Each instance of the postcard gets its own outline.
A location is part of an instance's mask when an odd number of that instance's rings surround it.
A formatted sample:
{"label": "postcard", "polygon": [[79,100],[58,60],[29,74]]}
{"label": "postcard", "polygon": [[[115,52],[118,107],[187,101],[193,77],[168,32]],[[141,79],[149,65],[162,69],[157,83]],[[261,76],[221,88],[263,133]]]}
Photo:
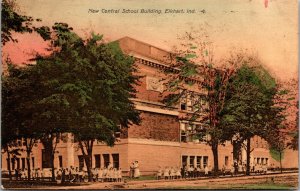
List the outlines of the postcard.
{"label": "postcard", "polygon": [[160,0],[112,0],[108,1],[86,0],[53,0],[49,1],[33,0],[3,0],[1,12],[2,73],[1,136],[1,189],[74,189],[78,190],[103,189],[202,189],[298,189],[298,125],[299,121],[298,70],[298,2],[294,0]]}

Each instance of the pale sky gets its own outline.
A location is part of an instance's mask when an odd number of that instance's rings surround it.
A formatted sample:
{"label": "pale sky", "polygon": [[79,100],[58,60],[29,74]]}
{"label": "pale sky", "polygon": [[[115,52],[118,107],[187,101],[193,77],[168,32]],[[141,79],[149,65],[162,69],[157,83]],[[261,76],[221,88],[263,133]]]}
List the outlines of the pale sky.
{"label": "pale sky", "polygon": [[[15,0],[20,7],[22,13],[33,17],[43,19],[41,24],[51,26],[56,22],[65,22],[74,28],[75,31],[82,35],[92,30],[97,33],[104,34],[105,39],[112,40],[128,36],[164,49],[169,50],[177,43],[177,36],[186,33],[192,25],[196,30],[199,25],[204,24],[210,25],[207,29],[211,39],[214,42],[216,54],[220,57],[225,56],[230,49],[235,48],[249,49],[249,51],[256,53],[271,73],[282,79],[288,79],[291,77],[297,77],[298,71],[298,6],[296,0],[148,0],[146,1],[138,0],[52,0],[48,1],[44,0]],[[15,57],[16,62],[24,62],[25,55],[33,48],[38,51],[41,50],[41,40],[35,35],[24,35],[18,39],[20,40],[19,45],[8,44],[4,49],[4,53]],[[160,9],[164,12],[167,9],[195,9],[196,14],[143,14],[101,13],[101,9],[136,9]],[[100,10],[100,13],[88,13],[89,9]],[[205,9],[205,14],[200,11]],[[269,1],[266,6],[265,1]],[[20,51],[25,52],[21,55]]]}

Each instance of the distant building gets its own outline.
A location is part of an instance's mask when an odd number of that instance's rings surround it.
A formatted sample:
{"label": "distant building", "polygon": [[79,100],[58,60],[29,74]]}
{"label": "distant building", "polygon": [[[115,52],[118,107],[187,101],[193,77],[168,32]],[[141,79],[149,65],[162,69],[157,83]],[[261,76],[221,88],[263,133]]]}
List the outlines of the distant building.
{"label": "distant building", "polygon": [[[93,157],[92,166],[98,168],[106,166],[111,162],[115,168],[121,167],[124,173],[128,173],[131,163],[139,160],[141,175],[152,174],[158,170],[159,166],[164,167],[198,166],[203,169],[206,166],[213,168],[213,155],[210,146],[206,144],[205,140],[209,139],[209,135],[206,135],[200,139],[192,135],[196,128],[204,128],[204,124],[195,121],[192,126],[182,117],[193,112],[193,105],[192,100],[187,96],[177,107],[167,108],[162,103],[163,96],[161,94],[165,88],[160,79],[165,75],[158,70],[167,67],[171,57],[170,53],[161,49],[128,37],[119,40],[120,47],[125,53],[134,56],[138,70],[138,74],[143,76],[140,80],[140,85],[136,87],[137,91],[137,98],[133,100],[137,108],[141,113],[142,122],[140,126],[134,125],[127,129],[123,129],[116,135],[119,137],[114,147],[109,147],[100,143],[95,143],[93,151]],[[84,159],[80,150],[71,133],[62,134],[55,153],[54,163],[56,168],[63,167],[77,166],[81,168],[85,166]],[[251,154],[251,164],[263,164],[279,166],[279,162],[274,160],[271,156],[266,141],[258,137],[254,137],[251,141],[251,147],[255,149]],[[31,168],[50,168],[49,157],[44,151],[42,143],[37,143],[31,155]],[[219,167],[225,166],[230,168],[233,163],[232,145],[229,140],[223,145],[219,145]],[[284,156],[282,165],[286,168],[298,168],[298,151],[287,150]],[[24,151],[20,156],[16,156],[9,161],[12,169],[19,168],[26,168],[26,154]],[[201,96],[203,96],[203,102],[200,104],[204,111],[206,106],[205,99],[205,91],[194,87],[190,87],[189,91],[195,91]],[[7,156],[6,153],[2,154],[2,170],[7,170]],[[247,160],[244,150],[241,154],[242,161]],[[19,145],[22,149],[22,140]]]}

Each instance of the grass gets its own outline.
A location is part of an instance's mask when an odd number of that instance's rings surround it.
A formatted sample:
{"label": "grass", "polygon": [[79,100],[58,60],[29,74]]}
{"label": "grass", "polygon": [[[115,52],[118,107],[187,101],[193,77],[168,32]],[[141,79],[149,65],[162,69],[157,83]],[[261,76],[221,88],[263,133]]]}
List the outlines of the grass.
{"label": "grass", "polygon": [[156,180],[156,177],[154,176],[141,176],[137,179],[132,179],[126,178],[127,180],[132,181],[137,181],[152,180]]}
{"label": "grass", "polygon": [[238,184],[220,185],[201,186],[188,186],[170,187],[166,187],[156,188],[159,189],[234,189],[238,190],[243,189],[251,189],[270,190],[291,190],[296,188],[294,187],[289,185],[281,184],[268,184],[264,183],[266,184]]}

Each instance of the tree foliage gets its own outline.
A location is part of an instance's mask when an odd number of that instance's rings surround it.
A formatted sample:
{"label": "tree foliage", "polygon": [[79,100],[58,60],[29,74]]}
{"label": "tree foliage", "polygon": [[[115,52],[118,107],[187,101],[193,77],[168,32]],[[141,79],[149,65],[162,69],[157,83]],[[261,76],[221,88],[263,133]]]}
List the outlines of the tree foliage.
{"label": "tree foliage", "polygon": [[[89,156],[89,161],[85,161],[90,164],[93,142],[96,140],[112,146],[115,141],[114,132],[119,131],[120,125],[126,129],[132,123],[138,124],[140,122],[139,113],[135,110],[134,105],[130,98],[135,97],[135,91],[134,86],[138,80],[138,76],[132,75],[135,72],[134,61],[131,57],[124,55],[116,42],[107,44],[102,41],[102,36],[93,34],[87,39],[83,39],[73,32],[71,27],[64,23],[56,23],[51,29],[48,27],[35,28],[45,40],[49,40],[51,45],[49,48],[52,52],[49,56],[43,56],[39,55],[35,58],[36,64],[27,66],[22,68],[11,66],[8,75],[4,77],[3,93],[4,100],[3,104],[7,109],[3,114],[7,128],[11,125],[16,127],[18,133],[18,137],[40,139],[46,149],[47,147],[53,160],[57,141],[56,141],[58,133],[70,132],[74,134],[76,141],[78,141],[84,155]],[[54,167],[52,159],[52,167]]]}
{"label": "tree foliage", "polygon": [[275,97],[277,94],[277,87],[275,81],[261,65],[252,65],[256,61],[251,59],[248,62],[244,63],[230,79],[230,84],[227,90],[225,104],[222,113],[222,118],[221,123],[229,137],[233,137],[234,148],[239,150],[245,141],[247,141],[246,152],[247,150],[247,174],[250,174],[250,153],[254,149],[250,147],[250,140],[256,135],[264,138],[268,140],[270,136],[270,133],[280,129],[280,125],[285,118],[282,114],[283,108],[275,104]]}
{"label": "tree foliage", "polygon": [[[12,33],[12,32],[21,33],[29,32],[30,34],[33,30],[32,27],[32,23],[34,20],[32,17],[24,15],[19,14],[17,11],[17,5],[14,0],[3,0],[1,4],[2,5],[1,16],[1,31],[2,45],[5,45],[8,41],[17,42],[17,39],[13,38]],[[36,19],[36,21],[40,21],[40,19]]]}
{"label": "tree foliage", "polygon": [[[135,70],[133,59],[123,54],[116,41],[106,45],[102,40],[102,36],[93,34],[86,41],[73,32],[71,27],[64,23],[57,23],[50,29],[45,27],[38,30],[45,40],[50,40],[53,53],[48,57],[37,57],[37,67],[41,74],[50,73],[50,75],[45,76],[44,84],[49,86],[51,94],[43,98],[42,103],[51,106],[45,115],[53,119],[53,116],[61,118],[67,125],[67,131],[73,133],[86,159],[89,175],[92,159],[91,155],[94,141],[96,140],[112,146],[115,141],[114,132],[119,131],[121,126],[126,128],[133,123],[138,124],[140,120],[138,112],[134,109],[134,105],[129,99],[135,97],[135,91],[134,87],[139,77],[132,74]],[[56,109],[55,103],[62,109]],[[61,113],[54,113],[57,111]]]}
{"label": "tree foliage", "polygon": [[[193,114],[185,117],[191,122],[197,121],[202,123],[205,128],[203,129],[199,129],[196,133],[197,136],[201,137],[206,134],[209,134],[211,138],[207,142],[212,148],[214,159],[214,171],[216,175],[219,169],[218,166],[218,145],[223,143],[227,140],[220,124],[220,115],[224,105],[226,91],[229,79],[235,73],[235,66],[241,61],[242,57],[239,55],[232,57],[227,60],[222,61],[221,65],[215,58],[213,49],[213,45],[205,31],[205,30],[196,31],[192,30],[191,32],[188,32],[179,39],[183,41],[181,48],[177,49],[175,54],[176,60],[166,72],[169,80],[167,82],[168,91],[172,91],[175,92],[170,94],[165,98],[165,102],[169,105],[178,103],[181,99],[188,92],[195,98],[193,104]],[[199,96],[199,92],[195,91],[188,91],[192,87],[195,89],[201,89],[203,96]],[[203,105],[199,104],[205,100],[207,108],[203,110]]]}

